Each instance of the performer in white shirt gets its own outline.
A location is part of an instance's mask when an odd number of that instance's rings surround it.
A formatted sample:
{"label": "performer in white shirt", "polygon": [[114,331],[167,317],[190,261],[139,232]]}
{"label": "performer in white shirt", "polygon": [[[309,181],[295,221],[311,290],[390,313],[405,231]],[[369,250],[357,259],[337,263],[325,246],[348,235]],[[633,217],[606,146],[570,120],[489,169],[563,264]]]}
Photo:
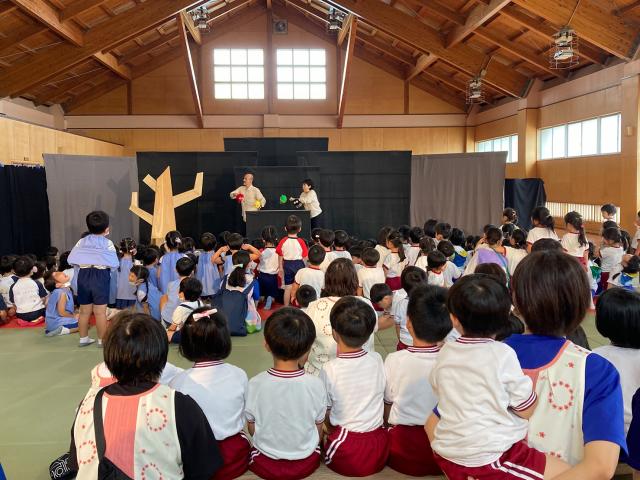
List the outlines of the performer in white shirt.
{"label": "performer in white shirt", "polygon": [[314,182],[310,179],[305,179],[302,184],[302,188],[303,192],[299,196],[298,200],[306,210],[310,212],[311,222],[311,229],[319,228],[320,224],[320,217],[322,213],[317,194],[314,188]]}
{"label": "performer in white shirt", "polygon": [[257,211],[266,206],[266,200],[261,191],[253,185],[254,175],[250,173],[246,173],[243,178],[243,186],[239,187],[230,193],[230,198],[235,200],[240,193],[243,197],[241,204],[243,220],[246,222],[246,211]]}

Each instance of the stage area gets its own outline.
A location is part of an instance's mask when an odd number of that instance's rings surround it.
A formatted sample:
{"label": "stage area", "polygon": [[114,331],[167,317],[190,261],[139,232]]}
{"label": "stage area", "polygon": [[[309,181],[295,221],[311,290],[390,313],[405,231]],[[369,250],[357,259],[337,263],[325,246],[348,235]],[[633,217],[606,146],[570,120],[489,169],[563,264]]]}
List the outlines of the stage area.
{"label": "stage area", "polygon": [[[70,438],[69,434],[74,415],[75,409],[89,388],[91,368],[102,361],[102,350],[93,347],[77,348],[77,336],[73,335],[63,337],[45,338],[41,329],[5,329],[0,336],[0,397],[2,401],[2,413],[0,417],[0,456],[8,480],[49,480],[48,467],[52,460],[68,450]],[[243,338],[234,338],[232,353],[228,361],[244,369],[249,378],[272,366],[271,357],[263,348],[263,335],[259,333]],[[376,350],[384,357],[395,350],[396,338],[394,330],[387,330],[377,335]],[[583,324],[592,349],[609,342],[596,331],[593,314],[589,313]],[[191,365],[179,355],[177,347],[171,346],[168,360],[181,368],[187,368]],[[339,478],[324,466],[309,478],[316,479]],[[387,468],[381,473],[371,478],[391,478],[396,479],[413,478],[398,474]],[[250,474],[242,478],[258,478]]]}

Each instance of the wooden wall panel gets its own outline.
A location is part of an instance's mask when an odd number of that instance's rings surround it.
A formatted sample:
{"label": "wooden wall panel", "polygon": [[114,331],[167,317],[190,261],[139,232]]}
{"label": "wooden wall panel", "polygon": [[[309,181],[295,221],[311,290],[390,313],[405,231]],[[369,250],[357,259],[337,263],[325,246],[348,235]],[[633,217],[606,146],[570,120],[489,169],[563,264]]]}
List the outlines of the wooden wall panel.
{"label": "wooden wall panel", "polygon": [[464,113],[463,111],[444,101],[414,86],[410,86],[409,93],[409,114],[431,114],[460,113]]}
{"label": "wooden wall panel", "polygon": [[607,88],[599,91],[560,102],[540,108],[539,128],[551,126],[570,122],[583,120],[597,116],[620,112],[622,108],[622,87],[620,85]]}
{"label": "wooden wall panel", "polygon": [[356,57],[352,61],[352,66],[346,110],[346,114],[404,114],[404,81]]}
{"label": "wooden wall panel", "polygon": [[515,115],[504,118],[494,121],[478,125],[475,128],[475,142],[509,135],[517,134],[518,130],[517,115]]}
{"label": "wooden wall panel", "polygon": [[132,86],[133,114],[194,114],[195,110],[191,93],[189,80],[186,73],[184,59],[179,58],[133,81]]}
{"label": "wooden wall panel", "polygon": [[118,114],[120,115],[128,113],[127,106],[127,89],[126,85],[123,85],[102,96],[76,108],[70,112],[74,115],[113,115]]}

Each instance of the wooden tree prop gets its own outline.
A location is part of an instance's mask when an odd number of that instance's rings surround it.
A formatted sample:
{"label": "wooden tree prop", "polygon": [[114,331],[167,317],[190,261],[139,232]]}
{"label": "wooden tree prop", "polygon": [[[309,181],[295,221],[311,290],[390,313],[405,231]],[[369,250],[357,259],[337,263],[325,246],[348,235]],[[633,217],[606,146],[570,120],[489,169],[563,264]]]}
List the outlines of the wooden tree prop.
{"label": "wooden tree prop", "polygon": [[187,203],[201,196],[203,185],[203,172],[197,172],[193,189],[177,195],[173,195],[170,167],[167,167],[165,171],[156,179],[148,175],[142,181],[155,192],[155,196],[153,214],[148,213],[140,208],[138,202],[138,192],[132,192],[130,210],[131,211],[152,226],[151,237],[152,243],[158,245],[163,244],[166,233],[176,229],[175,213],[174,209]]}

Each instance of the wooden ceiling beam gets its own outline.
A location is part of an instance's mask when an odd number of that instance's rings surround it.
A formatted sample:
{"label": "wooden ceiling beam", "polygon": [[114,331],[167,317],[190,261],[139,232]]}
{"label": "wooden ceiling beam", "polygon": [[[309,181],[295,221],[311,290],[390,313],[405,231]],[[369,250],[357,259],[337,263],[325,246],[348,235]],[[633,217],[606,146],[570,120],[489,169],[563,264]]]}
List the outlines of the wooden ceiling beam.
{"label": "wooden ceiling beam", "polygon": [[415,63],[414,58],[410,55],[405,53],[397,47],[394,47],[385,42],[374,35],[363,34],[358,37],[358,40],[371,46],[383,53],[384,53],[412,67]]}
{"label": "wooden ceiling beam", "polygon": [[[501,15],[505,16],[533,32],[545,38],[551,42],[554,38],[553,35],[557,32],[557,28],[539,21],[522,12],[513,6],[507,6],[501,11]],[[605,60],[603,53],[588,44],[581,39],[579,47],[579,54],[590,61],[604,66]]]}
{"label": "wooden ceiling beam", "polygon": [[[111,18],[89,30],[84,37],[84,43],[81,47],[65,44],[53,47],[37,54],[28,61],[0,72],[0,96],[15,96],[27,92],[34,87],[85,61],[93,55],[111,47],[122,39],[130,39],[138,35],[141,31],[164,22],[168,18],[177,14],[181,10],[202,3],[194,0],[155,0],[142,3],[130,9],[124,14]],[[34,0],[14,0],[12,1],[28,2]]]}
{"label": "wooden ceiling beam", "polygon": [[[50,102],[56,103],[56,101],[67,94],[72,90],[83,84],[78,78],[83,78],[83,74],[78,75],[54,81],[55,86],[51,87],[36,95],[34,101],[39,104],[44,104]],[[108,79],[112,78],[111,73],[107,71],[96,74],[90,77],[85,77],[85,80],[91,80],[93,84],[99,84]]]}
{"label": "wooden ceiling beam", "polygon": [[42,33],[43,33],[49,30],[45,27],[32,25],[24,25],[15,29],[7,36],[3,38],[0,38],[0,52],[1,52],[19,43],[25,42]]}
{"label": "wooden ceiling beam", "polygon": [[82,46],[84,42],[84,35],[81,29],[72,23],[64,22],[60,20],[58,11],[43,0],[11,0],[19,9],[38,21],[44,24],[54,32],[73,44],[75,46]]}
{"label": "wooden ceiling beam", "polygon": [[75,17],[87,11],[97,7],[101,5],[108,0],[77,0],[62,10],[59,15],[60,21],[64,22],[65,21]]}
{"label": "wooden ceiling beam", "polygon": [[188,30],[196,44],[201,45],[202,43],[202,38],[200,30],[194,25],[193,18],[185,11],[180,12],[180,16],[184,25]]}
{"label": "wooden ceiling beam", "polygon": [[422,54],[418,59],[415,66],[409,71],[405,79],[405,80],[409,82],[418,76],[430,66],[439,59],[435,56],[430,54],[426,55]]}
{"label": "wooden ceiling beam", "polygon": [[8,0],[6,0],[1,3],[0,4],[0,18],[17,10],[17,6],[13,4]]}
{"label": "wooden ceiling beam", "polygon": [[119,59],[119,63],[123,64],[128,63],[132,60],[150,52],[159,47],[177,38],[178,38],[178,30],[175,31],[162,36],[155,40],[141,46],[124,55]]}
{"label": "wooden ceiling beam", "polygon": [[447,37],[447,46],[451,47],[459,43],[475,30],[500,12],[500,10],[509,4],[511,0],[493,0],[487,5],[483,4],[479,4],[468,13],[464,25],[457,27],[451,31]]}
{"label": "wooden ceiling beam", "polygon": [[236,0],[230,3],[225,3],[223,7],[215,9],[210,12],[210,16],[208,20],[208,24],[230,13],[233,13],[234,11],[243,7],[252,0]]}
{"label": "wooden ceiling beam", "polygon": [[[446,62],[472,75],[478,75],[482,68],[483,59],[475,49],[461,43],[447,49],[439,32],[425,25],[419,20],[404,13],[377,0],[328,0],[328,2],[349,11],[362,19],[367,23],[397,38],[423,53],[431,53]],[[519,97],[525,94],[529,81],[527,77],[497,62],[492,62],[486,72],[485,81],[495,86],[508,95]]]}
{"label": "wooden ceiling beam", "polygon": [[293,0],[285,0],[285,4],[294,6],[297,9],[301,11],[306,15],[308,15],[314,18],[318,21],[323,23],[328,23],[328,19],[326,14],[308,4],[300,2]]}
{"label": "wooden ceiling beam", "polygon": [[630,60],[634,53],[638,32],[636,28],[619,16],[611,12],[611,3],[603,0],[581,0],[574,15],[575,1],[562,0],[551,2],[547,0],[514,0],[514,3],[532,13],[546,19],[551,23],[558,26],[564,26],[573,15],[570,25],[577,33],[581,39],[584,39],[610,53],[625,60]]}
{"label": "wooden ceiling beam", "polygon": [[351,24],[355,18],[352,14],[348,14],[337,37],[337,46],[341,46],[344,41],[349,33]]}
{"label": "wooden ceiling beam", "polygon": [[433,15],[433,14],[437,15],[458,25],[464,25],[466,20],[465,16],[452,9],[438,0],[420,0],[419,4],[422,10],[426,11]]}
{"label": "wooden ceiling beam", "polygon": [[129,67],[125,65],[120,64],[117,59],[113,54],[109,53],[105,54],[100,51],[92,56],[93,59],[120,77],[126,80],[131,80],[131,71]]}
{"label": "wooden ceiling beam", "polygon": [[529,51],[520,44],[505,37],[501,37],[486,27],[481,26],[476,29],[474,33],[479,36],[489,41],[498,47],[507,51],[543,71],[560,78],[566,78],[568,73],[566,70],[562,70],[552,69],[547,58],[539,56],[534,53]]}
{"label": "wooden ceiling beam", "polygon": [[441,82],[466,95],[467,87],[467,83],[462,82],[454,78],[437,71],[433,69],[428,69],[421,73],[430,77],[431,77],[437,81]]}
{"label": "wooden ceiling beam", "polygon": [[122,79],[114,79],[110,78],[95,86],[87,91],[79,95],[75,96],[70,100],[62,104],[64,111],[68,112],[88,103],[128,83]]}
{"label": "wooden ceiling beam", "polygon": [[197,76],[195,70],[187,33],[188,29],[184,21],[184,17],[181,12],[176,18],[178,24],[178,28],[181,46],[184,57],[191,91],[196,115],[199,127],[204,129],[204,123],[203,112],[197,80]]}
{"label": "wooden ceiling beam", "polygon": [[[324,28],[304,15],[299,9],[295,7],[291,8],[282,6],[278,4],[274,3],[272,8],[275,16],[279,18],[286,19],[304,29],[318,38],[328,42],[334,42],[335,37],[330,36]],[[287,2],[287,4],[292,4],[292,2]]]}
{"label": "wooden ceiling beam", "polygon": [[636,8],[636,7],[640,6],[640,0],[637,0],[625,6],[618,8],[615,10],[615,14],[620,15],[624,14],[631,10]]}
{"label": "wooden ceiling beam", "polygon": [[346,107],[351,68],[355,47],[357,31],[357,25],[358,21],[354,18],[349,26],[349,30],[346,53],[343,69],[340,89],[337,125],[338,129],[342,128]]}

